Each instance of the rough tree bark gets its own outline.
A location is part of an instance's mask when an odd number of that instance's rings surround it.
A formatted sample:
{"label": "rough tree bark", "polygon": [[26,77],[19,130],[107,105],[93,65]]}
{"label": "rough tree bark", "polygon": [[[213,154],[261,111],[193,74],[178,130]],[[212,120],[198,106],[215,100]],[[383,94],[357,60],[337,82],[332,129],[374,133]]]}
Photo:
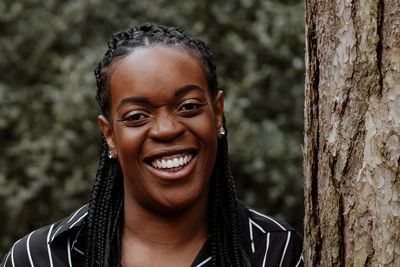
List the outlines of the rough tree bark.
{"label": "rough tree bark", "polygon": [[400,0],[306,0],[306,24],[307,56],[304,157],[305,191],[305,217],[304,250],[305,266],[400,266],[400,92]]}

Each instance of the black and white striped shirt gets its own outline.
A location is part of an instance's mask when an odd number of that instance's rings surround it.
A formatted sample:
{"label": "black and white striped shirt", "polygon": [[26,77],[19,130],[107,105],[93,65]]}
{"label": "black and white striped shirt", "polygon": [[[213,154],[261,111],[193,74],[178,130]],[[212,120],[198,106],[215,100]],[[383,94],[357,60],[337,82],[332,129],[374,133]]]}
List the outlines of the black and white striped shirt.
{"label": "black and white striped shirt", "polygon": [[[69,216],[51,225],[39,229],[32,232],[28,235],[17,241],[6,255],[0,267],[43,267],[84,266],[84,255],[85,239],[84,234],[80,231],[87,215],[88,206],[86,205],[81,208]],[[242,206],[239,213],[242,224],[243,246],[250,257],[251,266],[270,267],[298,267],[303,266],[302,249],[302,240],[292,227],[275,219]],[[193,267],[207,267],[211,261],[210,250],[206,241],[206,243],[192,264]]]}

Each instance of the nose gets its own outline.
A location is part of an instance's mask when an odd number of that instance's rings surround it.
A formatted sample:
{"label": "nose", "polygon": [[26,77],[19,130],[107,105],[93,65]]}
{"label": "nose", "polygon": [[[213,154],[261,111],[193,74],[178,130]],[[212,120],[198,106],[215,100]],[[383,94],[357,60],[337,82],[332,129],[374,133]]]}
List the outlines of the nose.
{"label": "nose", "polygon": [[159,116],[159,117],[155,119],[154,124],[149,131],[149,137],[153,140],[159,142],[170,142],[174,140],[183,134],[185,129],[183,124],[175,120],[173,116],[169,115],[165,115],[163,116]]}

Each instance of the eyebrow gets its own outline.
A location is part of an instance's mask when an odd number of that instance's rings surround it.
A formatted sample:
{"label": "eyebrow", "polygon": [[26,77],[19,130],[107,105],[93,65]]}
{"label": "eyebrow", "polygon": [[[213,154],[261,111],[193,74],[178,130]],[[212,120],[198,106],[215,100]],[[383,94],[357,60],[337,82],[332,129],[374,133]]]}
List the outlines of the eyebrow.
{"label": "eyebrow", "polygon": [[127,97],[122,100],[117,107],[117,111],[118,110],[125,106],[129,104],[142,104],[147,105],[151,103],[147,97],[139,96],[129,96],[131,97]]}
{"label": "eyebrow", "polygon": [[[131,96],[123,99],[117,107],[117,111],[118,110],[125,106],[129,104],[148,105],[150,104],[150,100],[146,97],[142,96]],[[199,91],[203,91],[200,86],[194,85],[186,85],[175,90],[174,96],[177,97],[181,96],[195,90]]]}
{"label": "eyebrow", "polygon": [[202,92],[203,91],[200,86],[194,85],[187,85],[182,87],[181,87],[177,89],[176,88],[175,95],[176,96],[180,96],[192,91],[197,90]]}

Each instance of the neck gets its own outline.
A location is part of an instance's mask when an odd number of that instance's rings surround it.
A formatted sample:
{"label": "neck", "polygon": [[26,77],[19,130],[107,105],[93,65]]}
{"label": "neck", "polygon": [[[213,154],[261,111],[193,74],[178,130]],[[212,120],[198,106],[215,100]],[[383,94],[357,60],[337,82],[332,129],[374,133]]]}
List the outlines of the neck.
{"label": "neck", "polygon": [[122,233],[123,240],[129,242],[137,242],[154,247],[166,248],[168,247],[175,248],[185,246],[192,242],[203,242],[207,239],[208,231],[207,200],[200,200],[192,206],[186,210],[167,215],[161,215],[129,202],[125,201],[124,208],[124,219]]}

